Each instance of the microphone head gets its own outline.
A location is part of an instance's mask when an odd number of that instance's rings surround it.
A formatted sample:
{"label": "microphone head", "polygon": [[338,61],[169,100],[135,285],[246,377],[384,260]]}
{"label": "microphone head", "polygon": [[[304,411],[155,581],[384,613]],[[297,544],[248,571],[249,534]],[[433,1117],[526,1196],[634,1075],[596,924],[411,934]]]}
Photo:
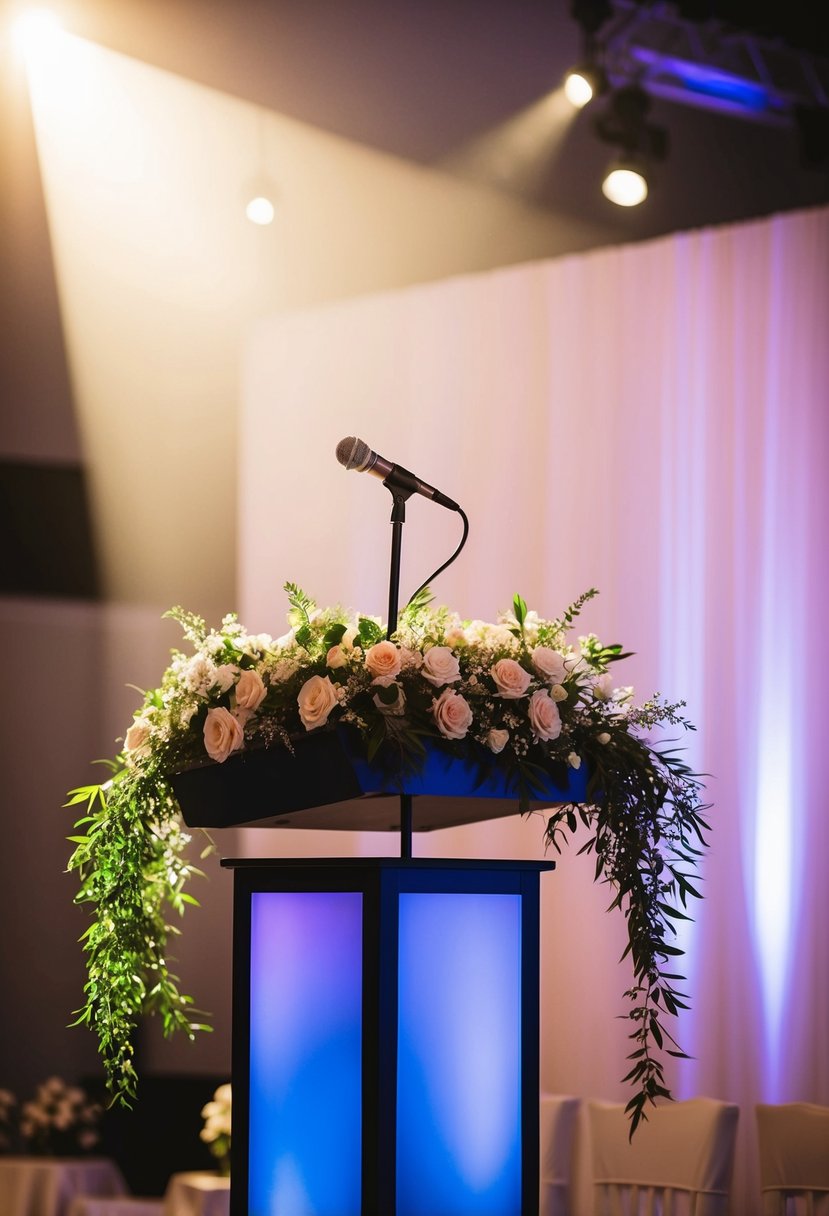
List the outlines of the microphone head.
{"label": "microphone head", "polygon": [[337,444],[336,453],[337,460],[348,470],[355,469],[360,472],[365,469],[371,456],[371,450],[364,441],[352,435],[343,439]]}

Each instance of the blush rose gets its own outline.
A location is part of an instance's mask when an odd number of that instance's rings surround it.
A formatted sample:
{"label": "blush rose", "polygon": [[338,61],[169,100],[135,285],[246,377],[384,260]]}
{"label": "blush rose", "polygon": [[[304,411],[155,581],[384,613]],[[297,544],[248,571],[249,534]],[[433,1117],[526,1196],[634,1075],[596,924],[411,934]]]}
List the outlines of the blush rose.
{"label": "blush rose", "polygon": [[203,730],[205,747],[210,758],[219,763],[224,762],[232,752],[242,747],[244,740],[243,726],[224,706],[208,710]]}
{"label": "blush rose", "polygon": [[436,687],[456,682],[460,679],[460,669],[458,659],[447,646],[433,646],[425,653],[420,671],[422,676]]}
{"label": "blush rose", "polygon": [[303,684],[297,697],[300,717],[306,730],[312,730],[325,724],[332,710],[338,703],[336,691],[328,676],[313,675]]}
{"label": "blush rose", "polygon": [[366,651],[365,658],[366,666],[373,676],[394,677],[398,675],[401,669],[401,658],[399,650],[392,642],[386,640],[375,644]]}
{"label": "blush rose", "polygon": [[514,699],[522,697],[526,694],[531,680],[530,674],[515,660],[508,658],[504,658],[497,661],[490,670],[490,674],[495,683],[497,691],[503,698]]}
{"label": "blush rose", "polygon": [[464,697],[447,687],[433,703],[432,711],[439,731],[447,738],[456,740],[464,738],[472,724],[473,718],[472,710]]}
{"label": "blush rose", "polygon": [[528,710],[529,721],[534,734],[540,741],[554,741],[559,736],[561,729],[561,721],[557,705],[545,690],[537,690],[530,699]]}

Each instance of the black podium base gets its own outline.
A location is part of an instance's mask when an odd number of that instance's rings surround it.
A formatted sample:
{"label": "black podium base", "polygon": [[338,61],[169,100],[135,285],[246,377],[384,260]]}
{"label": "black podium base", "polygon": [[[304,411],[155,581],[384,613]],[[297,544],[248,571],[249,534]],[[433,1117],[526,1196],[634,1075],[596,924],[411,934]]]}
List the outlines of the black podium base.
{"label": "black podium base", "polygon": [[539,872],[555,868],[552,862],[383,859],[224,860],[235,872],[232,1216],[455,1216],[538,1216]]}

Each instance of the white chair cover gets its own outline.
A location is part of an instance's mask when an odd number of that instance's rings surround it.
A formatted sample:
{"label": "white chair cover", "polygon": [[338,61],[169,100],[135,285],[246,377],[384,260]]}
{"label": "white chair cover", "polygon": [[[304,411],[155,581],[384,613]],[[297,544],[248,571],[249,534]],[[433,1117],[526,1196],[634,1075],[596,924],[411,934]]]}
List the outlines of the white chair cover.
{"label": "white chair cover", "polygon": [[703,1097],[686,1101],[647,1107],[647,1122],[641,1121],[631,1142],[629,1138],[629,1120],[623,1105],[598,1102],[588,1103],[596,1216],[726,1216],[733,1167],[739,1107]]}
{"label": "white chair cover", "polygon": [[570,1216],[570,1190],[573,1141],[579,1105],[578,1098],[549,1094],[540,1094],[540,1195],[539,1208],[540,1216]]}
{"label": "white chair cover", "polygon": [[829,1108],[807,1103],[792,1103],[776,1105],[758,1104],[755,1109],[757,1123],[764,1216],[829,1216]]}

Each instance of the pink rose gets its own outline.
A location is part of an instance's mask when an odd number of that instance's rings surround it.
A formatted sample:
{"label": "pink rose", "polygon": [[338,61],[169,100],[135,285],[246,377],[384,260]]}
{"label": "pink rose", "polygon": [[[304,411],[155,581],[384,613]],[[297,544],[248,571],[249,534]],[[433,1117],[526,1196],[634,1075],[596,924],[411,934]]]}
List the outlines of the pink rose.
{"label": "pink rose", "polygon": [[460,678],[459,661],[449,648],[444,646],[433,646],[425,653],[420,671],[423,677],[435,686],[439,686],[457,682]]}
{"label": "pink rose", "polygon": [[491,728],[486,737],[486,746],[495,754],[499,754],[505,747],[509,739],[509,731],[504,729]]}
{"label": "pink rose", "polygon": [[531,680],[530,674],[515,660],[508,658],[504,658],[497,661],[490,670],[490,674],[496,685],[497,692],[504,698],[516,699],[525,695]]}
{"label": "pink rose", "polygon": [[472,710],[464,697],[450,689],[446,688],[437,699],[433,701],[432,711],[438,728],[443,735],[450,739],[460,739],[464,738],[472,724],[473,718]]}
{"label": "pink rose", "polygon": [[564,656],[559,652],[544,646],[538,646],[532,651],[531,660],[537,674],[547,681],[554,684],[562,684],[566,679],[569,673],[565,665]]}
{"label": "pink rose", "polygon": [[224,706],[208,710],[203,732],[206,751],[213,761],[221,763],[234,751],[242,747],[244,739],[243,727],[231,713]]}
{"label": "pink rose", "polygon": [[266,696],[266,688],[258,672],[254,670],[243,670],[236,686],[235,693],[235,703],[238,708],[252,713],[256,711]]}
{"label": "pink rose", "polygon": [[548,741],[554,740],[559,736],[561,729],[561,721],[557,705],[545,690],[536,690],[530,699],[528,710],[529,721],[535,735],[539,740]]}
{"label": "pink rose", "polygon": [[314,675],[305,682],[299,692],[297,699],[301,720],[306,730],[311,730],[325,724],[332,710],[338,703],[336,692],[328,676]]}
{"label": "pink rose", "polygon": [[401,657],[397,646],[388,640],[384,640],[370,647],[365,656],[366,666],[373,676],[382,676],[395,677],[401,671]]}

